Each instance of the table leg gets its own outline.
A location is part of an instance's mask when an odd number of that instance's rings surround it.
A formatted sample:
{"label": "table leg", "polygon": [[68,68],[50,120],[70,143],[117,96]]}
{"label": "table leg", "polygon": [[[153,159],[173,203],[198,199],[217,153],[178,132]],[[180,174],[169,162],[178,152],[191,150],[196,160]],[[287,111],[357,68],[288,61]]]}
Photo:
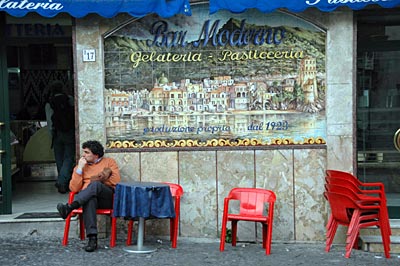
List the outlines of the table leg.
{"label": "table leg", "polygon": [[137,240],[137,246],[138,250],[141,250],[143,247],[144,231],[144,218],[140,217],[139,220],[139,224]]}
{"label": "table leg", "polygon": [[147,247],[143,245],[144,233],[144,229],[145,219],[141,217],[139,217],[139,223],[137,240],[137,244],[138,245],[134,246],[125,247],[124,250],[131,253],[150,253],[156,251],[156,248],[151,247]]}

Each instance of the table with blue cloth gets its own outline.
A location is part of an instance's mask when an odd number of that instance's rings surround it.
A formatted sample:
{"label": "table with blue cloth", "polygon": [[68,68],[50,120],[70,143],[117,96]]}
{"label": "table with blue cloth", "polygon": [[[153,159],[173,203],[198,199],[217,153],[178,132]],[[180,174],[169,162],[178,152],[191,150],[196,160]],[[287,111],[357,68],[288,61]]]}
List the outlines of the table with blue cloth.
{"label": "table with blue cloth", "polygon": [[136,253],[147,253],[155,251],[155,249],[150,247],[145,247],[143,244],[145,219],[152,218],[174,218],[175,216],[174,204],[170,189],[168,184],[153,182],[122,182],[117,184],[115,189],[114,200],[113,215],[116,217],[139,218],[139,224],[137,241],[137,245],[125,248],[126,251]]}

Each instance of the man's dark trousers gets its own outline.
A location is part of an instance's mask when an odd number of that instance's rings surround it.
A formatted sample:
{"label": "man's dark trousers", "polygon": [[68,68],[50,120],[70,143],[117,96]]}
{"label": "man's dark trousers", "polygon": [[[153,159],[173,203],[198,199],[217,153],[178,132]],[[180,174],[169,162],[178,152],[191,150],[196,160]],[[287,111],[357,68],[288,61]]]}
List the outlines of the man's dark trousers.
{"label": "man's dark trousers", "polygon": [[87,236],[90,235],[97,234],[97,226],[96,209],[100,209],[104,208],[108,209],[112,208],[113,200],[113,188],[105,185],[99,181],[92,181],[86,188],[75,195],[74,201],[78,201],[80,205],[83,209],[83,219]]}

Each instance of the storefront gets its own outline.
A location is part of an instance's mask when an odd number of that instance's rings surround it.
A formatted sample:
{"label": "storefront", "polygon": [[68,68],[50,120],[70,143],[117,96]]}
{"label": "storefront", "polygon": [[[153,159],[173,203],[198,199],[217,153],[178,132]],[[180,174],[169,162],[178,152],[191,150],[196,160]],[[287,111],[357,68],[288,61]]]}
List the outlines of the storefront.
{"label": "storefront", "polygon": [[[384,182],[388,193],[398,194],[396,183],[400,177],[395,171],[400,159],[393,144],[393,137],[398,127],[398,77],[400,16],[399,1],[378,1],[334,4],[330,1],[274,1],[271,7],[271,1],[254,1],[236,1],[225,6],[225,1],[194,2],[167,1],[177,4],[173,13],[160,13],[165,9],[146,10],[142,13],[116,14],[129,10],[114,8],[96,10],[87,15],[70,10],[72,30],[73,79],[76,108],[78,144],[89,139],[98,139],[107,146],[107,155],[117,158],[124,180],[165,181],[180,183],[186,192],[181,205],[181,235],[196,237],[217,237],[219,230],[224,197],[232,187],[263,187],[275,191],[277,198],[274,226],[274,240],[322,241],[329,209],[323,197],[325,169],[337,169],[357,173],[363,180]],[[3,207],[11,195],[9,172],[10,158],[3,155]],[[247,227],[238,238],[252,240],[260,236],[257,227]],[[7,123],[2,128],[2,143],[10,139],[4,131],[9,129]],[[376,126],[380,129],[385,138],[377,136]],[[7,100],[11,88],[2,92]],[[25,13],[13,14],[13,10],[5,10],[14,17]],[[2,117],[8,116],[11,106],[7,108]],[[143,16],[154,11],[160,15]],[[3,144],[5,152],[10,152],[10,148]]]}

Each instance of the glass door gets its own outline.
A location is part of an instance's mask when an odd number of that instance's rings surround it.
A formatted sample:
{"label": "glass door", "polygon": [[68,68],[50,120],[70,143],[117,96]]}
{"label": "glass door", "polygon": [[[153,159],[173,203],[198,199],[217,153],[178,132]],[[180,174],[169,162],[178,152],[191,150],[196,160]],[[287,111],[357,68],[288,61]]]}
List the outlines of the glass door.
{"label": "glass door", "polygon": [[[8,79],[6,57],[6,49],[4,41],[0,43],[0,214],[10,214],[12,210],[11,209],[11,163],[10,140],[9,108],[8,87]],[[4,13],[0,12],[0,36],[3,41],[4,39],[4,32],[5,18]]]}
{"label": "glass door", "polygon": [[390,10],[380,9],[358,11],[357,14],[357,91],[357,175],[362,182],[384,182],[390,218],[400,218],[400,154],[394,143],[394,137],[400,126],[400,11],[395,9]]}

